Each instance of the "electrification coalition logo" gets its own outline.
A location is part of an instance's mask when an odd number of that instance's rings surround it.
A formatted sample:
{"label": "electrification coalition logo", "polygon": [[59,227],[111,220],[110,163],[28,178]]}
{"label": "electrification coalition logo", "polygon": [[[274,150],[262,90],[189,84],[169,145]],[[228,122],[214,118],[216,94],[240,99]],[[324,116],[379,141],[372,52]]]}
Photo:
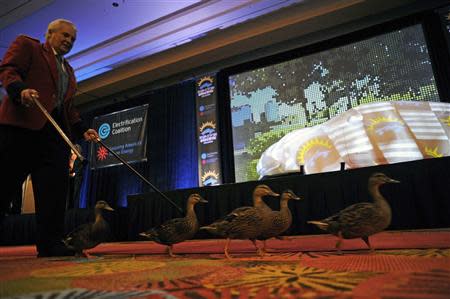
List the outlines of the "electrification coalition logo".
{"label": "electrification coalition logo", "polygon": [[216,124],[212,121],[207,121],[200,126],[200,132],[199,139],[201,144],[209,144],[214,142],[217,138]]}
{"label": "electrification coalition logo", "polygon": [[213,77],[208,76],[200,79],[197,84],[198,85],[197,94],[200,97],[206,97],[214,93],[215,88],[214,84],[214,80]]}
{"label": "electrification coalition logo", "polygon": [[207,104],[203,104],[198,107],[199,116],[204,116],[212,114],[214,114],[216,110],[216,106],[215,103],[211,103]]}
{"label": "electrification coalition logo", "polygon": [[216,171],[212,170],[208,171],[207,171],[201,176],[201,180],[204,186],[218,185],[219,174]]}
{"label": "electrification coalition logo", "polygon": [[[102,124],[101,124],[98,130],[99,136],[102,139],[106,139],[109,135],[111,131],[111,128],[109,124],[108,123],[104,123]],[[98,160],[101,161],[105,160],[108,156],[108,152],[106,148],[102,146],[100,146],[97,150],[96,155]]]}
{"label": "electrification coalition logo", "polygon": [[108,152],[106,148],[102,146],[100,146],[97,151],[97,158],[100,162],[101,161],[105,160],[108,156]]}
{"label": "electrification coalition logo", "polygon": [[106,139],[109,135],[111,131],[111,128],[109,124],[108,123],[104,123],[99,127],[98,132],[101,139]]}
{"label": "electrification coalition logo", "polygon": [[209,152],[205,153],[201,153],[200,158],[201,156],[201,164],[204,165],[214,163],[216,163],[218,159],[218,152]]}

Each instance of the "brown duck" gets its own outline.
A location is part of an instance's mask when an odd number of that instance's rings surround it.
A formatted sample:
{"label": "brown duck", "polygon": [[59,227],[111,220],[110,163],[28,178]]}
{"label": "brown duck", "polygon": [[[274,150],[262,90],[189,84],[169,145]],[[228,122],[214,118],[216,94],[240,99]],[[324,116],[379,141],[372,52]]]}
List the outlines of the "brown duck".
{"label": "brown duck", "polygon": [[114,211],[108,204],[106,201],[98,201],[95,206],[95,221],[81,225],[76,228],[65,237],[63,241],[66,247],[75,251],[76,256],[80,256],[89,257],[89,256],[84,250],[93,248],[105,241],[110,237],[110,229],[108,224],[103,215],[104,210]]}
{"label": "brown duck", "polygon": [[168,220],[159,226],[140,233],[140,235],[157,243],[166,245],[168,253],[171,257],[174,257],[173,250],[173,245],[184,241],[193,238],[197,231],[198,231],[199,225],[194,207],[197,203],[207,203],[207,201],[198,194],[191,194],[187,201],[186,216],[183,218],[176,218]]}
{"label": "brown duck", "polygon": [[288,206],[289,200],[301,200],[292,190],[286,190],[281,194],[280,201],[280,211],[271,211],[268,217],[268,224],[260,234],[257,238],[257,240],[261,240],[263,243],[263,247],[261,250],[261,255],[264,255],[266,251],[266,240],[275,237],[279,238],[280,235],[284,232],[291,226],[292,222],[292,215]]}
{"label": "brown duck", "polygon": [[361,238],[367,245],[371,251],[373,250],[369,241],[369,236],[382,231],[390,225],[391,221],[391,209],[388,203],[379,191],[379,187],[386,183],[399,183],[399,181],[392,179],[382,173],[373,173],[369,179],[368,186],[368,190],[374,201],[373,203],[362,202],[354,204],[342,210],[336,214],[325,219],[317,221],[308,221],[308,223],[314,224],[323,230],[337,236],[339,239],[336,244],[336,247],[340,253],[340,246],[343,239]]}
{"label": "brown duck", "polygon": [[262,198],[264,196],[278,196],[280,195],[274,192],[266,185],[258,185],[253,192],[253,207],[241,207],[234,210],[223,218],[214,222],[208,226],[201,227],[200,229],[209,231],[214,234],[222,236],[227,239],[224,249],[225,256],[229,259],[231,258],[228,251],[229,246],[231,239],[250,239],[256,248],[256,237],[261,233],[261,229],[267,226],[266,224],[272,211],[264,202]]}

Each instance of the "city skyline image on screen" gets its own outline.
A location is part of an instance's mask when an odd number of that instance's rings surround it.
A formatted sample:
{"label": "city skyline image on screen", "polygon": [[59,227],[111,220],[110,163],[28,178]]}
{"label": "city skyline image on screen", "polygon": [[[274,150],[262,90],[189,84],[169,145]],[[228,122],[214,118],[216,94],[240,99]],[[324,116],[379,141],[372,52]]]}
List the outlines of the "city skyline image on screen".
{"label": "city skyline image on screen", "polygon": [[[257,166],[263,153],[287,134],[293,131],[322,125],[349,110],[364,104],[379,102],[411,101],[440,102],[435,80],[422,26],[419,24],[353,43],[280,63],[229,76],[231,118],[234,154],[235,176],[236,182],[240,182],[259,179],[263,175],[257,171]],[[380,159],[371,164],[390,163],[388,159]],[[297,158],[296,162],[298,167],[302,163],[297,149]],[[324,167],[322,171],[335,170]],[[280,169],[277,173],[282,173],[286,169]]]}

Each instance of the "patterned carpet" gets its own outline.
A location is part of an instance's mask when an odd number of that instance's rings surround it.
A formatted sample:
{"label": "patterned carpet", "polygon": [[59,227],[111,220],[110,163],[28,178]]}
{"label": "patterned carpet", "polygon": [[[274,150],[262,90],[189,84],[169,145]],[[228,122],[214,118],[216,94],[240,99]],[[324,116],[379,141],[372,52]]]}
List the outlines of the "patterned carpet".
{"label": "patterned carpet", "polygon": [[428,231],[385,232],[372,237],[371,241],[376,249],[373,254],[368,251],[361,240],[346,240],[343,244],[343,254],[339,255],[333,249],[336,240],[333,236],[325,235],[291,237],[285,240],[269,240],[268,245],[273,251],[263,258],[257,257],[250,241],[232,241],[230,249],[233,259],[225,259],[223,253],[224,240],[202,240],[190,241],[175,245],[174,251],[179,257],[171,258],[164,254],[165,247],[151,242],[107,243],[89,251],[93,258],[56,258],[36,259],[33,246],[0,247],[0,298],[210,298],[450,298],[450,230]]}

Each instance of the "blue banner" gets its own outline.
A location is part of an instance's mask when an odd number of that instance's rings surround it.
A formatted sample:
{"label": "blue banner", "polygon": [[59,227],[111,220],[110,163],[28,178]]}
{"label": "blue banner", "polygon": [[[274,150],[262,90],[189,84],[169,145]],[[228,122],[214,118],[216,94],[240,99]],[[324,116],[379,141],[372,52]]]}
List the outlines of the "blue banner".
{"label": "blue banner", "polygon": [[196,79],[196,94],[197,116],[197,134],[198,139],[197,141],[199,157],[199,185],[203,186],[218,185],[222,184],[221,168],[219,146],[219,137],[217,119],[217,111],[216,107],[217,103],[216,76],[214,75],[209,75]]}
{"label": "blue banner", "polygon": [[[147,134],[146,135],[148,105],[141,106],[120,111],[101,116],[95,117],[93,121],[92,127],[98,131],[98,133],[104,144],[128,162],[135,162],[146,161],[146,156]],[[119,160],[112,155],[106,148],[98,144],[92,144],[90,154],[90,162],[92,168],[100,168],[122,164]]]}

